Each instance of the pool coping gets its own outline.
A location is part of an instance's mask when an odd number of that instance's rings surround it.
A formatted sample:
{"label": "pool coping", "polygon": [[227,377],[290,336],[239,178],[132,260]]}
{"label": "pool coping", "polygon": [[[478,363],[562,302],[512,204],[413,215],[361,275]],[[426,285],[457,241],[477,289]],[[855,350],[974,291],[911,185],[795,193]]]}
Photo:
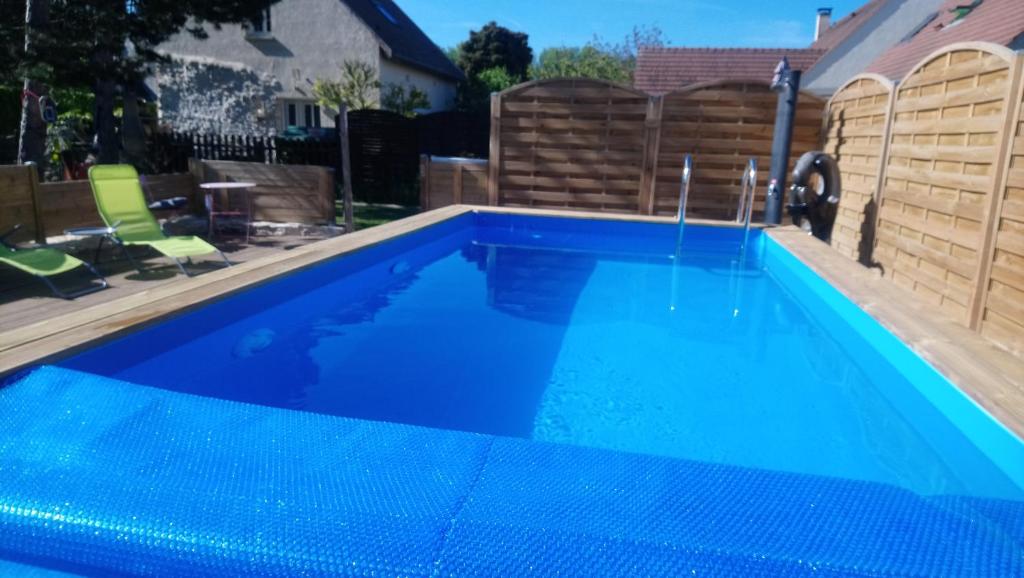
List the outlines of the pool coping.
{"label": "pool coping", "polygon": [[[50,362],[188,310],[330,259],[396,238],[467,213],[482,212],[630,222],[673,223],[675,219],[667,217],[541,209],[455,205],[426,212],[372,228],[310,244],[267,257],[148,290],[6,332],[0,332],[0,378],[30,366]],[[796,227],[768,228],[768,235],[884,326],[1021,439],[1024,435],[1024,362],[978,335],[913,301],[913,297],[869,269],[840,255]],[[689,219],[687,223],[724,227],[738,227],[734,222]]]}

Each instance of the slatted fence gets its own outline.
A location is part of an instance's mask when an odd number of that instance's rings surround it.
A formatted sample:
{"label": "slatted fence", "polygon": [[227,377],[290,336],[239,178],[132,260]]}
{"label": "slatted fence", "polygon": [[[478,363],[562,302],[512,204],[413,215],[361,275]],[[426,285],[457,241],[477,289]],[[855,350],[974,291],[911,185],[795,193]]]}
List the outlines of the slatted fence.
{"label": "slatted fence", "polygon": [[930,56],[903,79],[897,88],[874,256],[889,277],[965,325],[974,326],[973,311],[981,290],[979,282],[984,259],[983,250],[1005,143],[1004,134],[1016,59],[1010,50],[972,46],[956,46]]}
{"label": "slatted fence", "polygon": [[894,94],[894,83],[880,75],[864,74],[853,78],[837,90],[829,102],[826,119],[826,139],[823,151],[837,160],[841,175],[842,192],[831,240],[832,247],[848,257],[866,264],[870,263],[874,236],[874,227],[878,199],[880,170],[887,142],[891,101]]}
{"label": "slatted fence", "polygon": [[492,102],[490,172],[490,196],[494,204],[509,206],[557,207],[637,213],[644,207],[642,177],[648,162],[648,133],[653,129],[651,100],[643,92],[601,81],[585,79],[559,79],[521,84],[495,96]]}
{"label": "slatted fence", "polygon": [[427,210],[455,204],[472,204],[487,205],[487,194],[488,162],[483,159],[475,159],[444,157],[438,157],[423,155],[420,162],[420,206],[422,210]]}
{"label": "slatted fence", "polygon": [[[684,154],[692,154],[695,164],[687,208],[688,216],[717,219],[735,218],[743,170],[750,158],[757,158],[760,169],[754,211],[759,214],[763,212],[778,96],[762,81],[720,81],[694,85],[663,96],[660,105],[658,142],[652,213],[657,214],[676,214]],[[824,101],[808,93],[799,93],[793,132],[790,166],[805,152],[819,148]]]}
{"label": "slatted fence", "polygon": [[323,224],[333,222],[335,217],[334,171],[328,168],[310,165],[273,165],[228,161],[194,161],[192,165],[192,172],[197,182],[207,182],[228,180],[253,182],[256,186],[248,191],[254,220]]}

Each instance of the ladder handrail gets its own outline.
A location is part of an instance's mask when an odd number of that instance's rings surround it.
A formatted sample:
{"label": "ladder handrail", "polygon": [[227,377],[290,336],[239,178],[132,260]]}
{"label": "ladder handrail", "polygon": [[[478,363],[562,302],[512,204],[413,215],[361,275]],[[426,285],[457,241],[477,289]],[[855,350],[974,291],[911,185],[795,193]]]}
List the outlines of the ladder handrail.
{"label": "ladder handrail", "polygon": [[742,175],[740,196],[738,203],[736,218],[736,223],[743,223],[745,227],[749,227],[752,214],[756,185],[757,169],[757,160],[753,157],[749,159]]}
{"label": "ladder handrail", "polygon": [[681,223],[685,221],[685,214],[692,172],[692,158],[690,154],[686,154],[684,158],[680,189],[680,193],[677,211],[677,221]]}

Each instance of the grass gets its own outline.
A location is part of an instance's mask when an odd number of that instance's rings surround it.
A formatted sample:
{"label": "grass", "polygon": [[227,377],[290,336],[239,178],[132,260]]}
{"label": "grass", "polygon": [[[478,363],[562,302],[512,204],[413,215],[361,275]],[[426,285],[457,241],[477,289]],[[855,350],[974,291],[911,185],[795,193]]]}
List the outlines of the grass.
{"label": "grass", "polygon": [[[414,206],[386,205],[370,204],[357,202],[353,204],[355,229],[360,230],[383,224],[419,213],[419,207]],[[343,224],[344,220],[342,204],[338,202],[336,206],[337,223]]]}

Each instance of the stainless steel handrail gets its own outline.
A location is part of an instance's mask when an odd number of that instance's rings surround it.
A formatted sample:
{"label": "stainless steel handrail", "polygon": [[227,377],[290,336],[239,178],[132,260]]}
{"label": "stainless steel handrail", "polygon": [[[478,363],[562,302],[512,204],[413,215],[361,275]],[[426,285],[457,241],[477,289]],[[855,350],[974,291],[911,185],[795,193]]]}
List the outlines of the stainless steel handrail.
{"label": "stainless steel handrail", "polygon": [[745,227],[749,227],[752,214],[756,185],[757,171],[757,163],[756,158],[750,158],[744,170],[741,182],[741,188],[736,217],[736,223],[743,223]]}
{"label": "stainless steel handrail", "polygon": [[690,154],[685,154],[680,187],[680,193],[677,212],[677,221],[682,224],[685,219],[685,214],[692,172],[692,158]]}

